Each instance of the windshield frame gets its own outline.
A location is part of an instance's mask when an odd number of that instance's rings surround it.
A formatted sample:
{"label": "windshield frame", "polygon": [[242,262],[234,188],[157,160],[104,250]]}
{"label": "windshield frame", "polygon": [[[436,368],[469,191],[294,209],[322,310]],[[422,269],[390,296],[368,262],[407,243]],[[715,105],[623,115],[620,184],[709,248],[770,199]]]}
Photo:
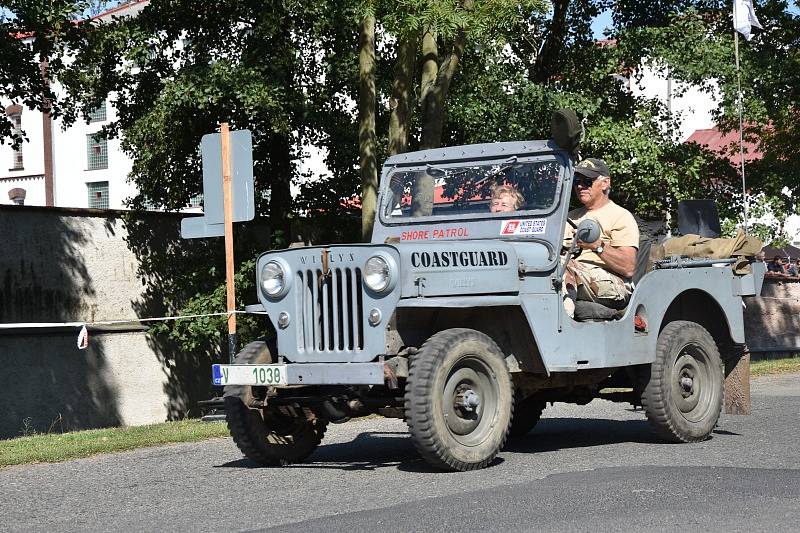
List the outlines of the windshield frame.
{"label": "windshield frame", "polygon": [[[472,159],[468,160],[433,161],[403,165],[397,164],[385,169],[382,177],[380,202],[378,204],[378,218],[383,226],[392,226],[488,220],[501,220],[505,218],[524,218],[548,216],[557,210],[561,202],[564,181],[567,177],[568,164],[562,153],[555,152],[544,154],[506,155],[477,160]],[[501,166],[509,164],[511,157],[515,158],[512,164],[520,164],[555,161],[559,166],[559,174],[552,203],[548,208],[540,209],[519,210],[510,212],[463,213],[459,214],[432,215],[416,217],[387,217],[385,213],[387,204],[393,196],[389,188],[390,176],[399,171],[406,172],[425,171],[431,167],[442,170],[463,168],[467,166]]]}

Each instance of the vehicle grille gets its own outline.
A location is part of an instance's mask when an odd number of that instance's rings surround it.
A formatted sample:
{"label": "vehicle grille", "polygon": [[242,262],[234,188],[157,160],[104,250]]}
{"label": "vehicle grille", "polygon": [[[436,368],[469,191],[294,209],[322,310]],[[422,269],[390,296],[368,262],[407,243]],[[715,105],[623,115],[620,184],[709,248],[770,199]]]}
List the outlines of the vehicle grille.
{"label": "vehicle grille", "polygon": [[319,351],[356,351],[364,349],[363,312],[363,300],[361,290],[361,269],[335,268],[330,270],[329,276],[324,277],[320,269],[310,269],[297,272],[299,291],[297,304],[302,323],[298,337],[298,348],[302,351],[310,352]]}

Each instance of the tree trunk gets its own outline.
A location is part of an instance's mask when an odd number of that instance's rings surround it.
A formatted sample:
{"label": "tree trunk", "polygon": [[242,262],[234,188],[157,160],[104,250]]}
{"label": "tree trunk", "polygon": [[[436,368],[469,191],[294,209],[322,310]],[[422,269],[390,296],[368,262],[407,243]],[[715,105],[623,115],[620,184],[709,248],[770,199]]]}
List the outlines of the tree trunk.
{"label": "tree trunk", "polygon": [[436,114],[436,105],[435,88],[439,70],[437,37],[435,33],[429,30],[424,33],[422,40],[422,52],[423,56],[420,89],[421,117],[423,126],[421,144],[422,149],[434,148],[439,146],[440,140],[431,139],[432,129],[430,122]]}
{"label": "tree trunk", "polygon": [[389,128],[388,155],[394,155],[406,152],[408,148],[409,126],[411,115],[412,84],[413,84],[417,50],[419,42],[418,33],[400,38],[397,47],[397,55],[394,72]]}
{"label": "tree trunk", "polygon": [[292,141],[287,134],[275,133],[269,135],[268,148],[268,171],[271,178],[270,183],[269,217],[272,235],[271,242],[272,246],[281,247],[287,246],[292,242],[291,227],[291,222],[289,218],[292,200],[290,186],[293,169],[292,164]]}
{"label": "tree trunk", "polygon": [[[452,80],[456,73],[466,45],[466,36],[464,31],[460,31],[454,41],[452,50],[440,66],[435,69],[427,64],[436,61],[430,59],[438,56],[434,36],[431,43],[426,43],[425,36],[423,40],[423,50],[424,58],[422,87],[423,109],[422,148],[438,148],[441,144],[442,135],[446,114],[445,103]],[[426,78],[426,74],[433,77],[433,82]],[[426,32],[426,37],[431,34]]]}
{"label": "tree trunk", "polygon": [[564,47],[564,41],[566,37],[567,29],[566,18],[568,10],[570,4],[570,0],[555,0],[552,2],[554,11],[553,17],[548,30],[548,34],[534,65],[534,70],[531,77],[536,83],[546,83],[554,74],[559,62],[560,52]]}
{"label": "tree trunk", "polygon": [[375,15],[368,15],[362,19],[359,43],[359,149],[362,190],[361,198],[362,206],[362,240],[366,242],[370,241],[375,215],[378,183],[377,176],[375,122],[376,100],[375,75]]}

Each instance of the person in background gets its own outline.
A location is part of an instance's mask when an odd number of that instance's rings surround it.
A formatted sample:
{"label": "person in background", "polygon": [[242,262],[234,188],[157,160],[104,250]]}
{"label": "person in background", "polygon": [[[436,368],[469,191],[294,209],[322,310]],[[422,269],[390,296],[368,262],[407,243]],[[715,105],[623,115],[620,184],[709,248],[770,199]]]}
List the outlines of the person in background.
{"label": "person in background", "polygon": [[767,264],[767,271],[773,275],[778,276],[785,276],[786,274],[782,258],[776,255],[771,262]]}
{"label": "person in background", "polygon": [[[788,258],[788,262],[786,266],[786,271],[785,271],[788,276],[797,277],[799,273],[798,269],[798,265],[792,262],[791,258]],[[798,263],[800,263],[800,260],[798,260]]]}

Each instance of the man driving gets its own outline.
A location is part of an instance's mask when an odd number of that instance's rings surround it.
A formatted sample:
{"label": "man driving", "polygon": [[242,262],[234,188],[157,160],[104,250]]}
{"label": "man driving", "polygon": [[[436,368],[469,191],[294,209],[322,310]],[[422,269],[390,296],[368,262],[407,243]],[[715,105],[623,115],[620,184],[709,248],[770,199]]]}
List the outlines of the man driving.
{"label": "man driving", "polygon": [[[588,158],[576,165],[573,185],[577,197],[583,206],[568,213],[568,218],[576,225],[588,217],[598,222],[602,229],[601,237],[593,243],[576,242],[583,252],[575,259],[570,258],[565,275],[565,307],[570,316],[574,316],[575,300],[586,300],[596,302],[615,309],[623,309],[627,304],[633,289],[632,278],[634,274],[639,243],[639,229],[634,217],[629,211],[613,202],[609,197],[611,186],[610,171],[602,159]],[[571,239],[575,230],[567,225],[565,238]]]}

